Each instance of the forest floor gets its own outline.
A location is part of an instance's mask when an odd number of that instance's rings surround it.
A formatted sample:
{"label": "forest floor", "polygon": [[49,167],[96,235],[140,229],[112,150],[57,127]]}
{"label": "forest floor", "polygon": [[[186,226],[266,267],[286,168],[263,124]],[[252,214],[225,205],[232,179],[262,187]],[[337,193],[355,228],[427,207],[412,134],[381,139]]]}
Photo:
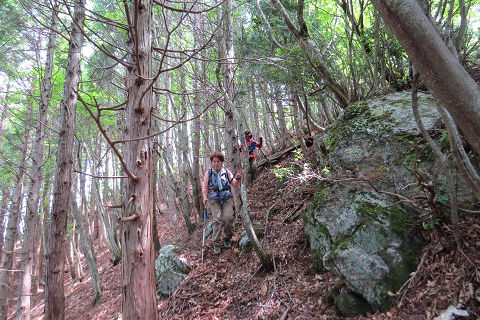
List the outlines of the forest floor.
{"label": "forest floor", "polygon": [[[290,181],[280,189],[281,181],[272,174],[274,166],[289,167],[294,157],[290,154],[271,167],[261,167],[255,184],[248,188],[249,202],[248,207],[252,222],[259,221],[266,227],[265,236],[259,240],[275,257],[275,271],[264,272],[254,252],[242,253],[238,248],[239,236],[243,228],[238,214],[235,222],[236,226],[231,249],[223,249],[220,255],[214,255],[211,245],[211,237],[207,238],[203,265],[201,261],[202,228],[198,227],[194,233],[189,235],[180,216],[176,223],[168,212],[158,216],[158,228],[161,245],[174,244],[179,246],[181,255],[193,269],[169,299],[158,301],[159,319],[337,319],[335,312],[327,302],[327,295],[338,280],[332,273],[317,274],[312,266],[308,242],[304,234],[301,215],[305,205],[312,200],[316,181],[303,182]],[[433,319],[460,299],[472,316],[460,319],[480,319],[480,313],[480,253],[480,225],[477,218],[463,217],[460,224],[460,230],[464,247],[462,253],[456,249],[451,227],[443,224],[426,233],[427,243],[419,260],[420,264],[417,271],[399,293],[394,307],[387,313],[368,314],[350,319]],[[96,244],[96,252],[104,291],[101,303],[93,306],[94,298],[93,291],[88,275],[81,282],[73,282],[66,270],[66,319],[121,319],[121,265],[113,266],[107,249]],[[33,296],[32,319],[41,319],[43,315],[43,292]],[[266,218],[275,207],[277,214]],[[86,262],[83,269],[88,273]]]}

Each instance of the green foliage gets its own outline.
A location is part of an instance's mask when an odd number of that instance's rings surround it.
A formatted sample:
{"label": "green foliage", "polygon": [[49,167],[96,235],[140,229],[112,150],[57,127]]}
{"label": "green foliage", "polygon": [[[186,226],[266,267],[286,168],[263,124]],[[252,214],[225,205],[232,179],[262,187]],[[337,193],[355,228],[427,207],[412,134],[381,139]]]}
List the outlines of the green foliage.
{"label": "green foliage", "polygon": [[[304,157],[301,149],[296,149],[292,152],[294,153],[294,158],[293,160],[288,167],[281,167],[277,165],[276,168],[272,169],[272,172],[277,178],[282,179],[289,178],[293,177],[298,170],[298,169],[302,167],[302,165],[301,161],[302,161]],[[303,166],[304,169],[308,168],[311,164],[309,163],[304,163]],[[301,176],[298,176],[299,180],[302,181],[305,179]]]}
{"label": "green foliage", "polygon": [[432,230],[441,223],[439,219],[434,219],[425,223],[424,222],[423,228],[426,230]]}
{"label": "green foliage", "polygon": [[276,177],[281,179],[289,177],[293,175],[294,171],[292,166],[291,166],[287,168],[280,167],[273,169],[272,170],[272,171],[275,176]]}

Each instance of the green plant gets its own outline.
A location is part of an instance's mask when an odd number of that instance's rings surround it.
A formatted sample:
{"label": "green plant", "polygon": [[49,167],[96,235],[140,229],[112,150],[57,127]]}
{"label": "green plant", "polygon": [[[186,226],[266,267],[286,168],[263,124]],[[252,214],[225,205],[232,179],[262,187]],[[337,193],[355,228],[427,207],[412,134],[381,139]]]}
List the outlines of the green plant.
{"label": "green plant", "polygon": [[295,162],[297,163],[301,160],[303,159],[303,154],[301,149],[296,149],[292,152],[295,154],[294,159]]}
{"label": "green plant", "polygon": [[290,176],[293,175],[293,167],[291,166],[287,168],[279,167],[277,168],[272,170],[273,174],[278,178],[282,179]]}
{"label": "green plant", "polygon": [[435,219],[433,220],[432,220],[428,222],[424,223],[423,228],[426,230],[433,230],[435,226],[439,225],[440,223],[439,219]]}

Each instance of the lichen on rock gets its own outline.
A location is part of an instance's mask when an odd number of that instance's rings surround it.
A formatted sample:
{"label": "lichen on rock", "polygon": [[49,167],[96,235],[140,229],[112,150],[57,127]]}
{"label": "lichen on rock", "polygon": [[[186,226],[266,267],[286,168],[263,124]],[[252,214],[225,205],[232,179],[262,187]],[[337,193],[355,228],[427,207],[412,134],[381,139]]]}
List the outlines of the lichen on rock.
{"label": "lichen on rock", "polygon": [[191,270],[191,268],[186,261],[178,257],[178,247],[174,245],[165,245],[160,249],[158,258],[155,263],[157,287],[157,292],[160,297],[167,297],[171,295]]}

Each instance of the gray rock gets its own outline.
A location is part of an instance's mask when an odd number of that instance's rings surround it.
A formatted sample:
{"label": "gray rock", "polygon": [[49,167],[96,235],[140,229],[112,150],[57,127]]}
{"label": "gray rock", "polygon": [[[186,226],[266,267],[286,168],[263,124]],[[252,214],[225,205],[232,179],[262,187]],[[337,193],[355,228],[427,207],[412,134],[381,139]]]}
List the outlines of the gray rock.
{"label": "gray rock", "polygon": [[[244,229],[241,233],[240,238],[238,245],[241,251],[246,252],[246,253],[250,252],[253,248],[253,246],[245,230]],[[256,222],[252,224],[252,226],[257,237],[258,238],[262,238],[264,234],[263,235],[263,231],[262,226],[260,222]]]}
{"label": "gray rock", "polygon": [[190,272],[191,268],[186,261],[178,258],[177,253],[178,247],[174,245],[165,245],[160,249],[158,258],[155,263],[156,272],[157,290],[158,295],[162,297],[167,297],[172,294],[187,275]]}
{"label": "gray rock", "polygon": [[[309,241],[315,269],[319,271],[329,270],[339,276],[352,292],[359,295],[376,310],[384,311],[390,309],[391,301],[388,291],[396,292],[416,268],[418,256],[423,245],[415,228],[416,213],[408,207],[396,204],[398,198],[375,192],[369,184],[363,182],[331,183],[321,181],[313,202],[307,206],[303,216],[306,235]],[[411,92],[401,92],[349,106],[336,123],[314,138],[315,151],[320,166],[329,168],[332,177],[366,178],[379,190],[400,194],[406,197],[422,194],[422,190],[415,186],[416,178],[410,173],[413,166],[425,173],[425,178],[434,183],[440,192],[446,180],[436,169],[439,165],[426,143],[420,135],[413,116],[411,105]],[[419,94],[419,108],[422,119],[427,129],[436,124],[439,118],[432,96]]]}
{"label": "gray rock", "polygon": [[373,311],[371,307],[363,298],[348,290],[342,288],[339,294],[335,298],[334,303],[337,313],[342,316],[347,317],[352,317],[360,314],[364,315],[369,312]]}

